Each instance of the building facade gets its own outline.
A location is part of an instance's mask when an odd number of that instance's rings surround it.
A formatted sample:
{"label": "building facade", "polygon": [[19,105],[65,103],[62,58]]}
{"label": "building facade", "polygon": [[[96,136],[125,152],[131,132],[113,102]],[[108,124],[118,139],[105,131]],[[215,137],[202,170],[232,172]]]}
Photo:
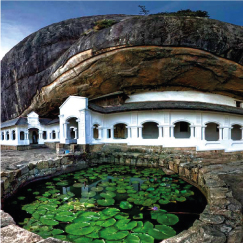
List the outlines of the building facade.
{"label": "building facade", "polygon": [[[60,110],[59,120],[41,119],[36,113],[32,112],[25,118],[17,118],[20,119],[26,119],[26,122],[12,122],[8,121],[2,124],[2,133],[1,144],[8,145],[26,145],[34,143],[43,144],[46,142],[59,142],[62,144],[69,144],[73,143],[84,144],[123,143],[130,145],[159,145],[165,147],[195,147],[198,151],[207,150],[243,151],[243,102],[226,96],[193,91],[164,91],[162,92],[147,92],[126,96],[125,98],[120,95],[102,97],[98,100],[89,100],[85,97],[71,96],[61,105]],[[112,97],[113,103],[106,102]],[[116,100],[123,100],[120,103]]]}

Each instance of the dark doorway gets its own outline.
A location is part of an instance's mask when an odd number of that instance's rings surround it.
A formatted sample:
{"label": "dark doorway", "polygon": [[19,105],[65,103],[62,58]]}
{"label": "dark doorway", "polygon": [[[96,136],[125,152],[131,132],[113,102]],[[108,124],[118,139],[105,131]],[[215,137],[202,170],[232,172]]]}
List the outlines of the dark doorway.
{"label": "dark doorway", "polygon": [[32,143],[34,144],[38,144],[38,136],[36,131],[33,131],[32,134]]}

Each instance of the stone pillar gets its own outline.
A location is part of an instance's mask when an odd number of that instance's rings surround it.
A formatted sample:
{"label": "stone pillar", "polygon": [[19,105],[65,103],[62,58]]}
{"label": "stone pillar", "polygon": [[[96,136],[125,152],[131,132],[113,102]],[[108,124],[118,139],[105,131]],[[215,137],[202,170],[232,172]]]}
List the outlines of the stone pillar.
{"label": "stone pillar", "polygon": [[130,138],[135,139],[139,138],[138,137],[138,126],[130,126],[131,134],[130,133]]}
{"label": "stone pillar", "polygon": [[241,140],[243,140],[243,127],[241,127],[241,130],[242,136]]}
{"label": "stone pillar", "polygon": [[163,137],[163,126],[162,125],[158,125],[159,131],[159,137],[157,138],[162,139]]}
{"label": "stone pillar", "polygon": [[25,132],[25,140],[28,140],[29,138],[29,132]]}
{"label": "stone pillar", "polygon": [[195,135],[194,130],[195,130],[193,125],[190,125],[190,139],[196,138],[195,137]]}
{"label": "stone pillar", "polygon": [[144,127],[140,126],[138,127],[139,129],[139,137],[138,135],[139,139],[143,139],[142,136],[142,128]]}

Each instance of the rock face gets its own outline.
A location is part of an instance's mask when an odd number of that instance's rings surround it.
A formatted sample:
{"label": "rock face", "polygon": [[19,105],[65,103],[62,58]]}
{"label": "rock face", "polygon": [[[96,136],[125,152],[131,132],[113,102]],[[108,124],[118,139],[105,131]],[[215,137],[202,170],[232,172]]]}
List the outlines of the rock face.
{"label": "rock face", "polygon": [[[55,117],[58,113],[58,108],[69,95],[78,95],[93,98],[117,91],[123,91],[128,94],[134,92],[140,92],[146,90],[196,90],[217,93],[242,99],[243,93],[243,27],[205,18],[177,17],[169,17],[154,15],[144,16],[106,15],[101,16],[86,17],[68,20],[48,26],[27,37],[6,54],[2,61],[2,121],[14,118],[20,115],[25,115],[33,109],[41,116]],[[118,22],[112,26],[97,31],[93,30],[95,22],[104,19],[111,19]]]}

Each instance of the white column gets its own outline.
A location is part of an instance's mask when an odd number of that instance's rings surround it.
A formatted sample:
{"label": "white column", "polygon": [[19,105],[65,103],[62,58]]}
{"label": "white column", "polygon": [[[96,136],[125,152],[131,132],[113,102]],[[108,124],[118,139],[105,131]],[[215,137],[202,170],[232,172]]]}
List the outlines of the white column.
{"label": "white column", "polygon": [[163,137],[163,126],[162,125],[158,125],[159,133],[159,139],[162,139]]}
{"label": "white column", "polygon": [[142,128],[144,127],[140,126],[138,127],[139,129],[139,139],[142,139]]}
{"label": "white column", "polygon": [[28,140],[29,138],[29,133],[27,132],[25,132],[25,140]]}
{"label": "white column", "polygon": [[111,139],[114,139],[114,127],[113,127],[109,130],[111,130]]}
{"label": "white column", "polygon": [[194,130],[195,130],[193,125],[190,125],[190,131],[191,135],[190,133],[190,139],[195,138],[195,135]]}
{"label": "white column", "polygon": [[171,132],[171,138],[174,138],[174,127],[176,126],[172,125],[170,128]]}
{"label": "white column", "polygon": [[223,138],[223,137],[222,134],[223,136],[222,131],[223,133],[223,128],[222,127],[218,127],[219,129],[219,140],[220,142]]}
{"label": "white column", "polygon": [[77,128],[74,128],[74,131],[75,135],[74,139],[77,139],[77,134],[78,136],[77,132]]}
{"label": "white column", "polygon": [[241,141],[242,139],[243,141],[243,127],[241,127],[242,135]]}
{"label": "white column", "polygon": [[69,122],[65,122],[67,123],[64,123],[64,132],[63,130],[64,134],[64,139],[67,139],[68,138],[67,134],[68,126]]}
{"label": "white column", "polygon": [[125,127],[128,129],[128,137],[126,138],[130,139],[131,137],[131,128],[128,126]]}
{"label": "white column", "polygon": [[202,140],[205,140],[205,130],[206,126],[202,126]]}
{"label": "white column", "polygon": [[102,139],[102,129],[104,128],[98,127],[98,139]]}
{"label": "white column", "polygon": [[224,127],[222,128],[223,132],[223,140],[227,140],[231,139],[231,134],[230,130],[231,132],[231,127]]}

